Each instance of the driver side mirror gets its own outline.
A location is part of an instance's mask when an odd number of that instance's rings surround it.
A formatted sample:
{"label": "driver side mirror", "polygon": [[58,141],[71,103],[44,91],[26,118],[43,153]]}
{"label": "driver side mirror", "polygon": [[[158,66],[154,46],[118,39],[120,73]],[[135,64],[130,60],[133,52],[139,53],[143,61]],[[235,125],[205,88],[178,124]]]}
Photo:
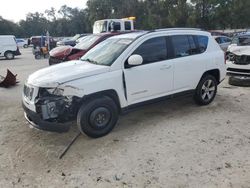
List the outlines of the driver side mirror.
{"label": "driver side mirror", "polygon": [[135,54],[133,55],[131,55],[128,59],[128,65],[132,66],[141,65],[143,63],[143,59],[142,56]]}

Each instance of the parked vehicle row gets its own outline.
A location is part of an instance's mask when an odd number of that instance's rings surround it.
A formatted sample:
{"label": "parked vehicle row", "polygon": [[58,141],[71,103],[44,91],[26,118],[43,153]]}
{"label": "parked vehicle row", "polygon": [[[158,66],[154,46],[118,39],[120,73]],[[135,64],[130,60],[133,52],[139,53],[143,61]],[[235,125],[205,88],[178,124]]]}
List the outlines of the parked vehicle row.
{"label": "parked vehicle row", "polygon": [[64,46],[68,45],[73,47],[74,46],[76,45],[78,39],[82,38],[83,37],[88,35],[86,34],[77,34],[73,37],[68,37],[64,38],[56,43],[57,46]]}
{"label": "parked vehicle row", "polygon": [[164,29],[160,30],[135,32],[113,36],[96,45],[78,60],[63,63],[42,69],[30,75],[27,80],[24,87],[22,101],[26,119],[35,127],[39,129],[62,132],[66,131],[70,128],[67,122],[75,120],[80,131],[91,137],[100,137],[109,133],[115,126],[120,114],[143,104],[185,94],[192,94],[197,104],[202,105],[206,105],[212,102],[216,95],[217,90],[217,86],[225,77],[226,72],[224,54],[214,39],[208,32],[192,29]]}
{"label": "parked vehicle row", "polygon": [[96,45],[101,42],[105,40],[110,37],[120,34],[123,34],[120,32],[111,32],[113,33],[107,32],[109,33],[102,33],[90,35],[84,37],[80,40],[78,44],[73,47],[69,46],[62,46],[55,48],[54,49],[50,51],[49,64],[50,65],[57,64],[65,61],[76,60],[83,56],[83,55]]}
{"label": "parked vehicle row", "polygon": [[228,47],[231,43],[232,40],[230,40],[232,39],[226,36],[214,36],[214,37],[216,41],[220,46],[223,51],[226,52],[228,48]]}
{"label": "parked vehicle row", "polygon": [[16,41],[19,48],[21,47],[26,48],[28,48],[28,40],[20,38],[17,38]]}

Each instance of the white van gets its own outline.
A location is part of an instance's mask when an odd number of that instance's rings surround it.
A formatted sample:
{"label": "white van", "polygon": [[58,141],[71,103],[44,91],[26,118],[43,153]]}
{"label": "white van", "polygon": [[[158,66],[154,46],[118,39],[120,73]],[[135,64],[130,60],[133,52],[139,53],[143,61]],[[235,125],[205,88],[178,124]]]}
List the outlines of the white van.
{"label": "white van", "polygon": [[4,57],[3,56],[7,59],[14,59],[15,56],[21,55],[21,54],[17,45],[16,41],[15,36],[11,35],[0,35],[0,57]]}

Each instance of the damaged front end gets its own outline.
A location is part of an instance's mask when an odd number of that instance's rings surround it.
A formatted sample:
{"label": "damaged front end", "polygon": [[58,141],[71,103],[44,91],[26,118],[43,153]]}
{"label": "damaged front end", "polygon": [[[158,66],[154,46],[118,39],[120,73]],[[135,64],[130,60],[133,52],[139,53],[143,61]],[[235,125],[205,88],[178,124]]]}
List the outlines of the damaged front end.
{"label": "damaged front end", "polygon": [[73,93],[70,95],[65,95],[65,92],[63,88],[55,87],[57,88],[40,88],[35,92],[34,88],[24,85],[24,99],[25,97],[24,103],[28,101],[28,103],[33,100],[34,107],[34,111],[30,110],[27,105],[23,104],[26,119],[30,122],[33,127],[44,130],[60,132],[65,132],[69,130],[70,126],[70,122],[76,119],[77,112],[79,108],[81,102],[81,98],[73,95]]}
{"label": "damaged front end", "polygon": [[226,55],[228,61],[230,61],[234,63],[234,64],[241,65],[249,65],[250,63],[250,55],[238,55],[232,52],[228,52]]}
{"label": "damaged front end", "polygon": [[226,53],[226,57],[227,61],[226,60],[227,66],[227,74],[231,76],[239,76],[250,77],[250,46],[241,46],[231,45]]}

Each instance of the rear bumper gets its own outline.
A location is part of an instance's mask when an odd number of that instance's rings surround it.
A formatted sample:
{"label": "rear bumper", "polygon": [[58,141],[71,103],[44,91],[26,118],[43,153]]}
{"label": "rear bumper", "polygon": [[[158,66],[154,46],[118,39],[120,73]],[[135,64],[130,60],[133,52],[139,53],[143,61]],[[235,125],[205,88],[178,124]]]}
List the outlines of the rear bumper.
{"label": "rear bumper", "polygon": [[30,110],[22,103],[22,106],[24,110],[24,115],[25,119],[29,122],[31,126],[37,129],[43,130],[47,131],[58,132],[60,133],[69,131],[70,127],[70,124],[68,123],[62,123],[54,122],[44,121],[40,116],[40,115]]}

